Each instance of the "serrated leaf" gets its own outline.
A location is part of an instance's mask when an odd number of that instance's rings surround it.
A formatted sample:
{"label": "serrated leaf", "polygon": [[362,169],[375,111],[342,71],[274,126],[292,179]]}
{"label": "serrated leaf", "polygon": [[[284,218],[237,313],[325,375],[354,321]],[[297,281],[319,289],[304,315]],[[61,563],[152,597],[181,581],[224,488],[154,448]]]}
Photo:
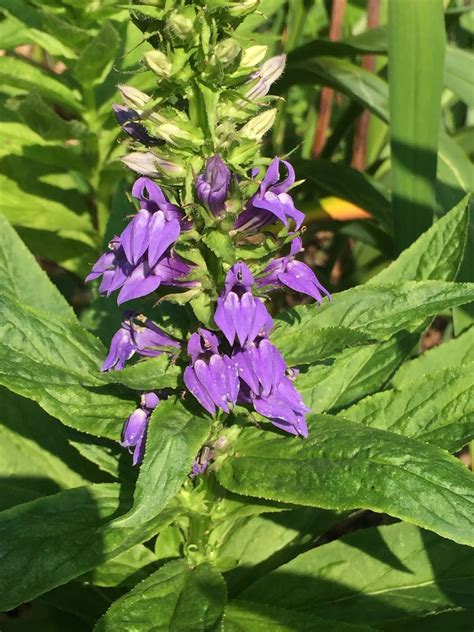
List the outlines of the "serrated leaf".
{"label": "serrated leaf", "polygon": [[325,303],[320,307],[313,305],[297,307],[282,313],[278,316],[278,328],[272,333],[272,339],[285,356],[289,364],[308,363],[319,360],[319,349],[327,327],[342,327],[375,340],[385,340],[398,331],[414,325],[426,318],[448,308],[470,302],[474,296],[474,284],[451,283],[440,281],[424,281],[422,282],[407,282],[390,285],[371,285],[359,286],[333,296],[331,304]]}
{"label": "serrated leaf", "polygon": [[20,117],[26,124],[43,138],[50,141],[59,140],[68,140],[82,135],[85,131],[85,127],[76,121],[66,121],[62,118],[35,92],[31,92],[21,103],[18,109],[18,113]]}
{"label": "serrated leaf", "polygon": [[0,183],[2,190],[2,196],[0,210],[13,225],[34,229],[56,232],[65,238],[82,239],[87,245],[94,246],[94,232],[89,214],[79,215],[57,201],[33,195],[21,190],[18,183],[2,175],[0,179]]}
{"label": "serrated leaf", "polygon": [[69,108],[73,111],[79,113],[83,112],[83,106],[80,101],[80,97],[79,93],[71,90],[62,83],[56,79],[27,62],[10,57],[5,56],[0,58],[0,78],[4,84],[18,88],[27,92],[37,90],[44,98],[53,103],[59,103]]}
{"label": "serrated leaf", "polygon": [[112,559],[104,563],[99,565],[80,579],[95,586],[108,587],[131,587],[146,578],[150,570],[150,566],[156,563],[156,557],[145,545],[135,545]]}
{"label": "serrated leaf", "polygon": [[345,418],[364,424],[372,428],[378,428],[433,444],[452,452],[460,449],[474,438],[474,362],[468,364],[431,373],[428,380],[422,376],[406,385],[399,390],[387,390],[368,397],[339,414]]}
{"label": "serrated leaf", "polygon": [[78,81],[84,85],[93,85],[97,83],[101,83],[105,78],[110,70],[114,59],[119,47],[120,40],[117,32],[110,22],[105,22],[98,34],[85,47],[77,60],[74,70],[74,74]]}
{"label": "serrated leaf", "polygon": [[373,629],[363,625],[353,625],[339,621],[329,620],[313,614],[309,617],[305,614],[289,609],[285,609],[274,605],[268,606],[238,599],[230,601],[225,610],[225,617],[223,627],[223,632],[266,632],[270,631],[275,632],[312,632],[319,629],[325,632],[369,632]]}
{"label": "serrated leaf", "polygon": [[309,419],[310,431],[308,439],[280,437],[268,431],[244,429],[234,447],[235,453],[225,459],[217,475],[222,486],[237,493],[285,502],[338,510],[364,508],[398,517],[461,543],[473,544],[472,517],[474,502],[473,475],[457,460],[439,448],[388,432],[367,427],[341,418],[313,415]]}
{"label": "serrated leaf", "polygon": [[174,518],[175,509],[164,510],[165,506],[177,492],[190,470],[197,451],[209,433],[210,420],[191,415],[177,402],[168,400],[157,407],[150,422],[145,457],[140,469],[133,504],[127,489],[114,484],[103,484],[65,491],[0,513],[0,556],[2,560],[0,567],[0,610],[9,610],[47,591],[87,572],[133,546],[147,540],[164,525]]}
{"label": "serrated leaf", "polygon": [[187,632],[191,630],[198,632],[206,632],[217,628],[223,613],[226,597],[225,583],[221,575],[208,564],[203,564],[192,569],[183,561],[174,561],[166,565],[138,585],[130,592],[114,603],[94,628],[95,632],[110,632],[126,625],[127,630],[166,629],[178,632]]}
{"label": "serrated leaf", "polygon": [[391,381],[392,385],[398,389],[408,386],[417,380],[439,370],[449,368],[454,368],[474,361],[474,327],[473,327],[458,337],[431,349],[414,359],[402,365]]}
{"label": "serrated leaf", "polygon": [[234,244],[230,236],[214,229],[211,229],[202,235],[202,240],[215,255],[227,263],[232,265],[236,262],[236,257]]}
{"label": "serrated leaf", "polygon": [[407,357],[419,338],[419,333],[412,334],[405,332],[399,332],[390,341],[347,349],[335,355],[331,361],[326,364],[320,364],[309,366],[305,372],[300,373],[295,384],[302,396],[307,406],[314,412],[324,412],[343,407],[362,397],[378,390],[390,379],[394,372]]}
{"label": "serrated leaf", "polygon": [[468,203],[471,196],[467,195],[449,212],[424,233],[392,263],[378,274],[370,279],[368,283],[373,285],[400,281],[436,279],[447,280],[454,279],[461,263],[465,247],[469,220]]}
{"label": "serrated leaf", "polygon": [[26,304],[55,314],[55,316],[70,319],[76,321],[76,317],[73,310],[56,287],[49,279],[47,275],[38,265],[33,256],[4,217],[0,214],[0,291],[3,293],[7,292],[13,294],[17,299]]}
{"label": "serrated leaf", "polygon": [[166,388],[176,388],[181,371],[179,367],[172,362],[168,355],[164,354],[156,357],[145,359],[132,366],[127,367],[120,371],[108,372],[107,377],[111,383],[119,383],[135,390],[143,391]]}
{"label": "serrated leaf", "polygon": [[242,595],[243,599],[269,605],[283,602],[288,609],[304,613],[311,619],[313,613],[338,622],[372,625],[377,629],[386,629],[385,624],[390,623],[398,630],[405,629],[405,623],[414,623],[429,613],[454,608],[472,612],[472,592],[474,588],[474,552],[471,548],[458,545],[407,524],[396,524],[375,529],[365,529],[346,536],[342,539],[319,547],[303,554],[248,587]]}

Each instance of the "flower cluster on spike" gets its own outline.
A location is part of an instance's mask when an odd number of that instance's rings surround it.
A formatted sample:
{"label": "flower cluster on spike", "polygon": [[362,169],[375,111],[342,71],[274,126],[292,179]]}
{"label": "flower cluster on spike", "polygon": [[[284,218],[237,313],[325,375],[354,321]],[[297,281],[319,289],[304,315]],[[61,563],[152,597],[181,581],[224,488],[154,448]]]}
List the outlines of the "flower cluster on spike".
{"label": "flower cluster on spike", "polygon": [[[96,261],[86,281],[100,280],[97,292],[108,297],[117,292],[117,304],[132,303],[123,317],[120,329],[113,335],[102,371],[121,370],[134,355],[144,359],[167,353],[182,369],[182,386],[174,391],[181,396],[184,388],[209,415],[218,415],[218,425],[227,423],[236,407],[248,411],[248,419],[266,419],[279,429],[301,437],[309,435],[305,417],[308,411],[294,383],[299,370],[288,366],[270,338],[273,325],[267,302],[270,292],[280,288],[305,294],[320,303],[329,295],[310,267],[296,258],[302,250],[301,230],[305,215],[296,208],[291,192],[296,176],[291,162],[277,157],[269,161],[260,156],[262,138],[274,122],[276,111],[270,89],[284,71],[285,55],[266,58],[266,47],[257,45],[243,49],[231,35],[242,19],[257,8],[258,0],[226,0],[196,1],[182,0],[147,7],[146,16],[135,6],[132,18],[154,49],[144,54],[145,65],[156,75],[157,86],[151,95],[125,84],[119,87],[124,103],[112,106],[116,119],[123,131],[123,163],[137,175],[131,191],[137,212],[125,220],[120,234],[111,235],[108,250]],[[125,422],[121,445],[133,451],[134,464],[143,458],[150,415],[173,390],[141,393],[139,406]],[[188,334],[179,338],[168,317],[166,327],[160,319],[160,304],[166,300],[178,318],[187,320]],[[203,473],[213,456],[205,445],[196,460],[191,476]],[[151,308],[153,316],[142,315]]]}

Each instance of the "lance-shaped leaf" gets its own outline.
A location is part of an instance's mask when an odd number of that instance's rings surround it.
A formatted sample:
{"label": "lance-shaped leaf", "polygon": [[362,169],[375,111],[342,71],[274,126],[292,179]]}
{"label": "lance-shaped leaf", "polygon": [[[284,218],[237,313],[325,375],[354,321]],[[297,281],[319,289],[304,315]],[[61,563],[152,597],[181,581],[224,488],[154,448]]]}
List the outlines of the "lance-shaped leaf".
{"label": "lance-shaped leaf", "polygon": [[347,349],[337,354],[325,364],[312,365],[299,375],[295,384],[302,396],[307,406],[314,412],[324,412],[343,407],[362,397],[378,390],[388,381],[393,373],[408,356],[419,338],[419,334],[415,333],[400,332],[388,341]]}
{"label": "lance-shaped leaf", "polygon": [[244,429],[236,442],[233,454],[225,459],[217,476],[223,486],[238,493],[286,502],[338,510],[364,508],[387,513],[431,530],[461,543],[474,544],[472,528],[472,512],[474,508],[474,489],[472,475],[461,463],[439,448],[388,432],[371,428],[340,418],[314,415],[309,418],[310,431],[308,439],[280,437],[267,430]]}
{"label": "lance-shaped leaf", "polygon": [[453,452],[460,449],[474,438],[474,362],[431,373],[428,380],[422,376],[397,390],[389,390],[367,397],[340,414],[345,418],[364,424],[372,428],[378,428],[427,442]]}
{"label": "lance-shaped leaf", "polygon": [[2,295],[7,292],[11,294],[23,303],[32,307],[53,313],[58,317],[76,320],[74,312],[63,296],[37,263],[34,257],[5,218],[0,214],[0,291]]}
{"label": "lance-shaped leaf", "polygon": [[402,365],[394,377],[391,382],[395,388],[401,389],[411,384],[423,376],[428,376],[434,372],[449,368],[454,368],[470,362],[474,361],[474,327],[473,327],[458,337],[431,349],[414,359]]}
{"label": "lance-shaped leaf", "polygon": [[167,564],[138,585],[130,592],[114,603],[94,628],[94,632],[111,632],[118,629],[137,630],[172,630],[178,632],[186,632],[190,630],[204,632],[217,629],[224,610],[226,598],[226,587],[222,576],[207,563],[191,569],[183,559]]}
{"label": "lance-shaped leaf", "polygon": [[415,624],[428,614],[455,609],[464,613],[464,626],[452,628],[468,630],[472,621],[472,594],[474,587],[474,550],[468,547],[461,546],[407,524],[396,524],[375,529],[365,529],[349,535],[340,540],[321,546],[303,554],[248,587],[242,595],[243,599],[269,605],[284,603],[286,608],[304,613],[310,618],[315,614],[332,620],[372,626],[376,629],[387,629],[386,624],[391,623],[393,630],[416,629]]}
{"label": "lance-shaped leaf", "polygon": [[411,281],[389,285],[373,285],[359,286],[333,296],[333,301],[318,308],[313,305],[297,307],[282,313],[278,318],[278,328],[273,332],[272,339],[290,364],[308,363],[320,360],[323,346],[325,328],[342,327],[377,340],[386,340],[398,331],[412,327],[427,317],[449,308],[469,302],[474,299],[474,284],[465,284],[440,281],[430,281],[416,282]]}
{"label": "lance-shaped leaf", "polygon": [[326,632],[370,632],[374,629],[364,625],[353,624],[327,619],[311,613],[310,617],[305,613],[298,612],[294,610],[277,607],[273,604],[269,606],[239,599],[231,601],[226,605],[223,632],[267,632],[271,630],[275,632],[313,632],[320,629]]}
{"label": "lance-shaped leaf", "polygon": [[87,572],[133,546],[147,540],[174,517],[175,509],[162,510],[178,491],[190,470],[197,451],[209,433],[210,420],[192,416],[177,402],[163,402],[163,417],[159,417],[160,405],[156,410],[150,422],[145,456],[138,480],[133,501],[128,490],[114,484],[104,484],[68,490],[0,512],[0,586],[0,610],[8,610],[74,578]]}

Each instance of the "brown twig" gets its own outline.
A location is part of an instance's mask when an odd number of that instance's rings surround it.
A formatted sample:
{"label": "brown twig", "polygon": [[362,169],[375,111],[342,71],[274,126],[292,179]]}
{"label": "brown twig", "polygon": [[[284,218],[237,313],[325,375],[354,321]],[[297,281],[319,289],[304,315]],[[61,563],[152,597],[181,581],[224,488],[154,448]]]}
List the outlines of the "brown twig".
{"label": "brown twig", "polygon": [[[331,118],[332,106],[334,98],[334,93],[333,89],[327,87],[323,87],[320,94],[319,115],[314,137],[312,151],[313,156],[319,157],[324,147]],[[343,26],[346,4],[346,0],[333,0],[331,14],[329,37],[330,40],[337,40],[341,38]]]}
{"label": "brown twig", "polygon": [[[353,153],[351,166],[360,171],[364,171],[366,164],[366,160],[368,136],[370,119],[370,112],[366,109],[360,116],[356,122],[353,144]],[[378,27],[380,11],[380,0],[367,0],[367,29]],[[372,73],[375,69],[375,54],[363,56],[362,67]]]}

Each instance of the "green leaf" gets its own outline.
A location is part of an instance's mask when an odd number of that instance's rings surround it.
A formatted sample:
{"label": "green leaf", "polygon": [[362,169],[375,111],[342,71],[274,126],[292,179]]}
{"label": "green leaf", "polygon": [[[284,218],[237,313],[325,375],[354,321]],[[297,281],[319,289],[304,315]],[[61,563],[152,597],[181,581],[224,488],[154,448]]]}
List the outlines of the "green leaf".
{"label": "green leaf", "polygon": [[144,391],[165,388],[176,388],[181,371],[179,367],[171,361],[168,355],[164,354],[156,357],[145,359],[132,366],[127,367],[120,371],[114,371],[107,374],[109,380],[113,383],[120,383],[132,389],[137,390]]}
{"label": "green leaf", "polygon": [[234,264],[236,258],[234,245],[229,235],[219,232],[214,228],[206,232],[201,238],[211,251],[228,264]]}
{"label": "green leaf", "polygon": [[135,545],[112,559],[101,564],[85,575],[81,579],[95,586],[108,587],[132,587],[147,577],[149,573],[150,566],[156,562],[156,557],[145,545]]}
{"label": "green leaf", "polygon": [[446,87],[459,97],[469,106],[474,106],[474,83],[472,73],[472,68],[474,65],[474,56],[471,51],[461,49],[453,46],[448,46],[446,52],[446,59],[444,77]]}
{"label": "green leaf", "polygon": [[270,605],[283,602],[288,609],[304,613],[308,619],[312,619],[312,613],[337,621],[368,625],[385,630],[385,623],[391,623],[396,630],[405,630],[405,623],[414,623],[429,613],[455,608],[472,613],[472,592],[474,588],[474,551],[407,524],[396,524],[375,529],[365,529],[303,554],[248,587],[241,597],[247,600]]}
{"label": "green leaf", "polygon": [[191,471],[191,467],[195,457],[205,441],[210,431],[211,419],[188,412],[177,398],[173,397],[160,403],[151,416],[146,446],[145,458],[141,466],[134,494],[134,505],[131,511],[119,521],[125,527],[140,525],[145,521],[152,520],[166,504],[178,491],[187,474]]}
{"label": "green leaf", "polygon": [[309,417],[310,434],[308,439],[280,437],[271,432],[245,428],[234,447],[235,453],[225,459],[218,474],[218,479],[223,486],[234,492],[279,501],[337,510],[364,508],[398,517],[461,543],[473,544],[472,519],[474,492],[472,474],[457,460],[439,448],[388,432],[371,428],[340,418],[315,415]]}
{"label": "green leaf", "polygon": [[56,318],[60,317],[75,320],[76,318],[73,310],[62,295],[49,279],[47,275],[39,266],[30,252],[4,217],[0,214],[0,292],[13,294],[18,300],[30,306],[54,313]]}
{"label": "green leaf", "polygon": [[58,80],[25,61],[7,56],[0,57],[0,78],[4,84],[18,88],[27,92],[34,91],[38,91],[46,100],[63,105],[78,113],[83,111],[79,93],[70,89]]}
{"label": "green leaf", "polygon": [[412,326],[427,317],[454,306],[464,304],[474,299],[474,285],[435,281],[396,283],[389,285],[371,285],[359,286],[333,296],[332,303],[325,303],[320,308],[313,305],[297,307],[281,313],[278,317],[278,326],[271,338],[285,356],[289,364],[309,363],[320,360],[326,334],[329,340],[335,335],[328,328],[342,328],[375,340],[385,340],[398,331]]}
{"label": "green leaf", "polygon": [[420,280],[454,280],[462,260],[465,245],[469,219],[468,204],[470,195],[466,195],[462,201],[424,233],[392,263],[378,274],[369,280],[369,284],[391,283],[399,281]]}
{"label": "green leaf", "polygon": [[243,521],[235,520],[232,525],[221,532],[215,529],[211,537],[215,538],[216,530],[221,544],[217,551],[217,564],[225,570],[224,566],[227,565],[229,569],[225,576],[230,595],[238,594],[249,584],[312,546],[315,540],[330,528],[340,516],[334,512],[310,508],[299,508],[274,514],[249,517]]}
{"label": "green leaf", "polygon": [[18,115],[26,124],[43,138],[50,141],[59,140],[66,140],[76,138],[84,133],[85,129],[81,124],[76,121],[66,121],[62,118],[43,100],[39,94],[35,92],[31,92],[21,103],[18,109]]}
{"label": "green leaf", "polygon": [[74,449],[69,446],[57,423],[32,403],[15,396],[4,389],[0,389],[1,412],[0,417],[0,479],[6,479],[15,486],[28,488],[38,496],[54,493],[63,489],[80,486],[88,483],[87,479],[76,470],[80,469],[81,459]]}
{"label": "green leaf", "polygon": [[0,384],[17,394],[35,401],[48,413],[68,426],[93,435],[119,439],[124,422],[137,405],[136,399],[129,393],[124,393],[112,386],[92,385],[93,381],[69,369],[31,360],[28,355],[17,352],[12,353],[11,349],[0,343]]}
{"label": "green leaf", "polygon": [[0,183],[2,190],[2,196],[0,210],[14,226],[18,226],[54,232],[65,238],[69,238],[82,240],[88,245],[95,245],[93,238],[94,232],[89,214],[79,215],[57,201],[29,194],[21,189],[16,182],[2,175],[0,179]]}
{"label": "green leaf", "polygon": [[388,107],[388,94],[386,82],[375,74],[345,60],[332,57],[319,57],[308,60],[298,61],[290,64],[287,68],[288,72],[278,81],[277,88],[279,93],[284,92],[290,86],[296,84],[314,84],[332,87],[346,95],[381,118],[386,120]]}
{"label": "green leaf", "polygon": [[455,368],[468,363],[474,361],[474,327],[473,327],[458,337],[431,349],[414,359],[402,365],[394,377],[391,382],[394,387],[398,389],[404,388],[410,385],[416,380],[430,375],[434,372],[444,369],[451,368]]}
{"label": "green leaf", "polygon": [[335,41],[323,39],[316,39],[301,46],[290,52],[287,62],[287,66],[291,68],[294,62],[301,61],[307,61],[314,57],[326,56],[337,57],[351,57],[358,54],[377,53],[386,53],[387,49],[387,39],[385,27],[379,27],[370,29],[356,36],[347,38],[341,41]]}
{"label": "green leaf", "polygon": [[109,378],[100,373],[100,366],[106,354],[101,342],[74,321],[56,318],[50,313],[37,310],[22,304],[5,294],[0,299],[3,318],[0,328],[0,383],[19,395],[35,400],[50,414],[76,429],[101,436],[118,437],[123,423],[135,406],[129,394],[121,392],[118,388],[108,384]]}
{"label": "green leaf", "polygon": [[110,22],[105,22],[97,36],[88,43],[82,51],[76,63],[74,70],[74,74],[78,81],[84,85],[94,85],[102,82],[110,71],[120,43],[119,37],[117,32]]}
{"label": "green leaf", "polygon": [[310,366],[297,377],[296,385],[306,404],[314,412],[324,412],[343,407],[366,395],[373,393],[386,384],[395,371],[407,357],[417,342],[419,335],[401,332],[387,342],[365,345],[347,349],[335,355],[331,362]]}
{"label": "green leaf", "polygon": [[0,586],[0,610],[9,610],[47,591],[87,572],[133,546],[147,540],[173,519],[175,509],[164,510],[165,506],[177,492],[190,470],[196,454],[209,432],[210,420],[190,415],[179,402],[169,400],[160,404],[153,414],[149,427],[145,457],[140,469],[133,504],[126,488],[113,484],[104,484],[69,490],[25,504],[0,513]]}
{"label": "green leaf", "polygon": [[435,208],[435,187],[442,85],[445,48],[445,30],[442,0],[412,2],[411,0],[400,0],[389,4],[388,23],[389,63],[392,204],[395,248],[400,253],[431,225]]}
{"label": "green leaf", "polygon": [[94,628],[95,632],[115,631],[124,627],[131,632],[136,632],[149,629],[172,630],[176,632],[206,632],[217,628],[223,613],[226,597],[225,581],[209,564],[203,564],[193,569],[189,568],[185,561],[174,561],[166,565],[141,583],[129,593],[114,603]]}
{"label": "green leaf", "polygon": [[293,610],[277,607],[273,604],[269,606],[239,600],[230,601],[225,610],[225,616],[223,628],[223,632],[266,632],[270,631],[275,632],[313,632],[318,629],[328,632],[369,632],[373,629],[363,625],[353,625],[342,622],[322,618],[311,613],[311,617]]}
{"label": "green leaf", "polygon": [[421,375],[399,390],[389,390],[367,397],[340,414],[345,418],[364,424],[372,428],[378,428],[433,444],[452,452],[460,449],[474,438],[474,362],[431,373],[428,379]]}

